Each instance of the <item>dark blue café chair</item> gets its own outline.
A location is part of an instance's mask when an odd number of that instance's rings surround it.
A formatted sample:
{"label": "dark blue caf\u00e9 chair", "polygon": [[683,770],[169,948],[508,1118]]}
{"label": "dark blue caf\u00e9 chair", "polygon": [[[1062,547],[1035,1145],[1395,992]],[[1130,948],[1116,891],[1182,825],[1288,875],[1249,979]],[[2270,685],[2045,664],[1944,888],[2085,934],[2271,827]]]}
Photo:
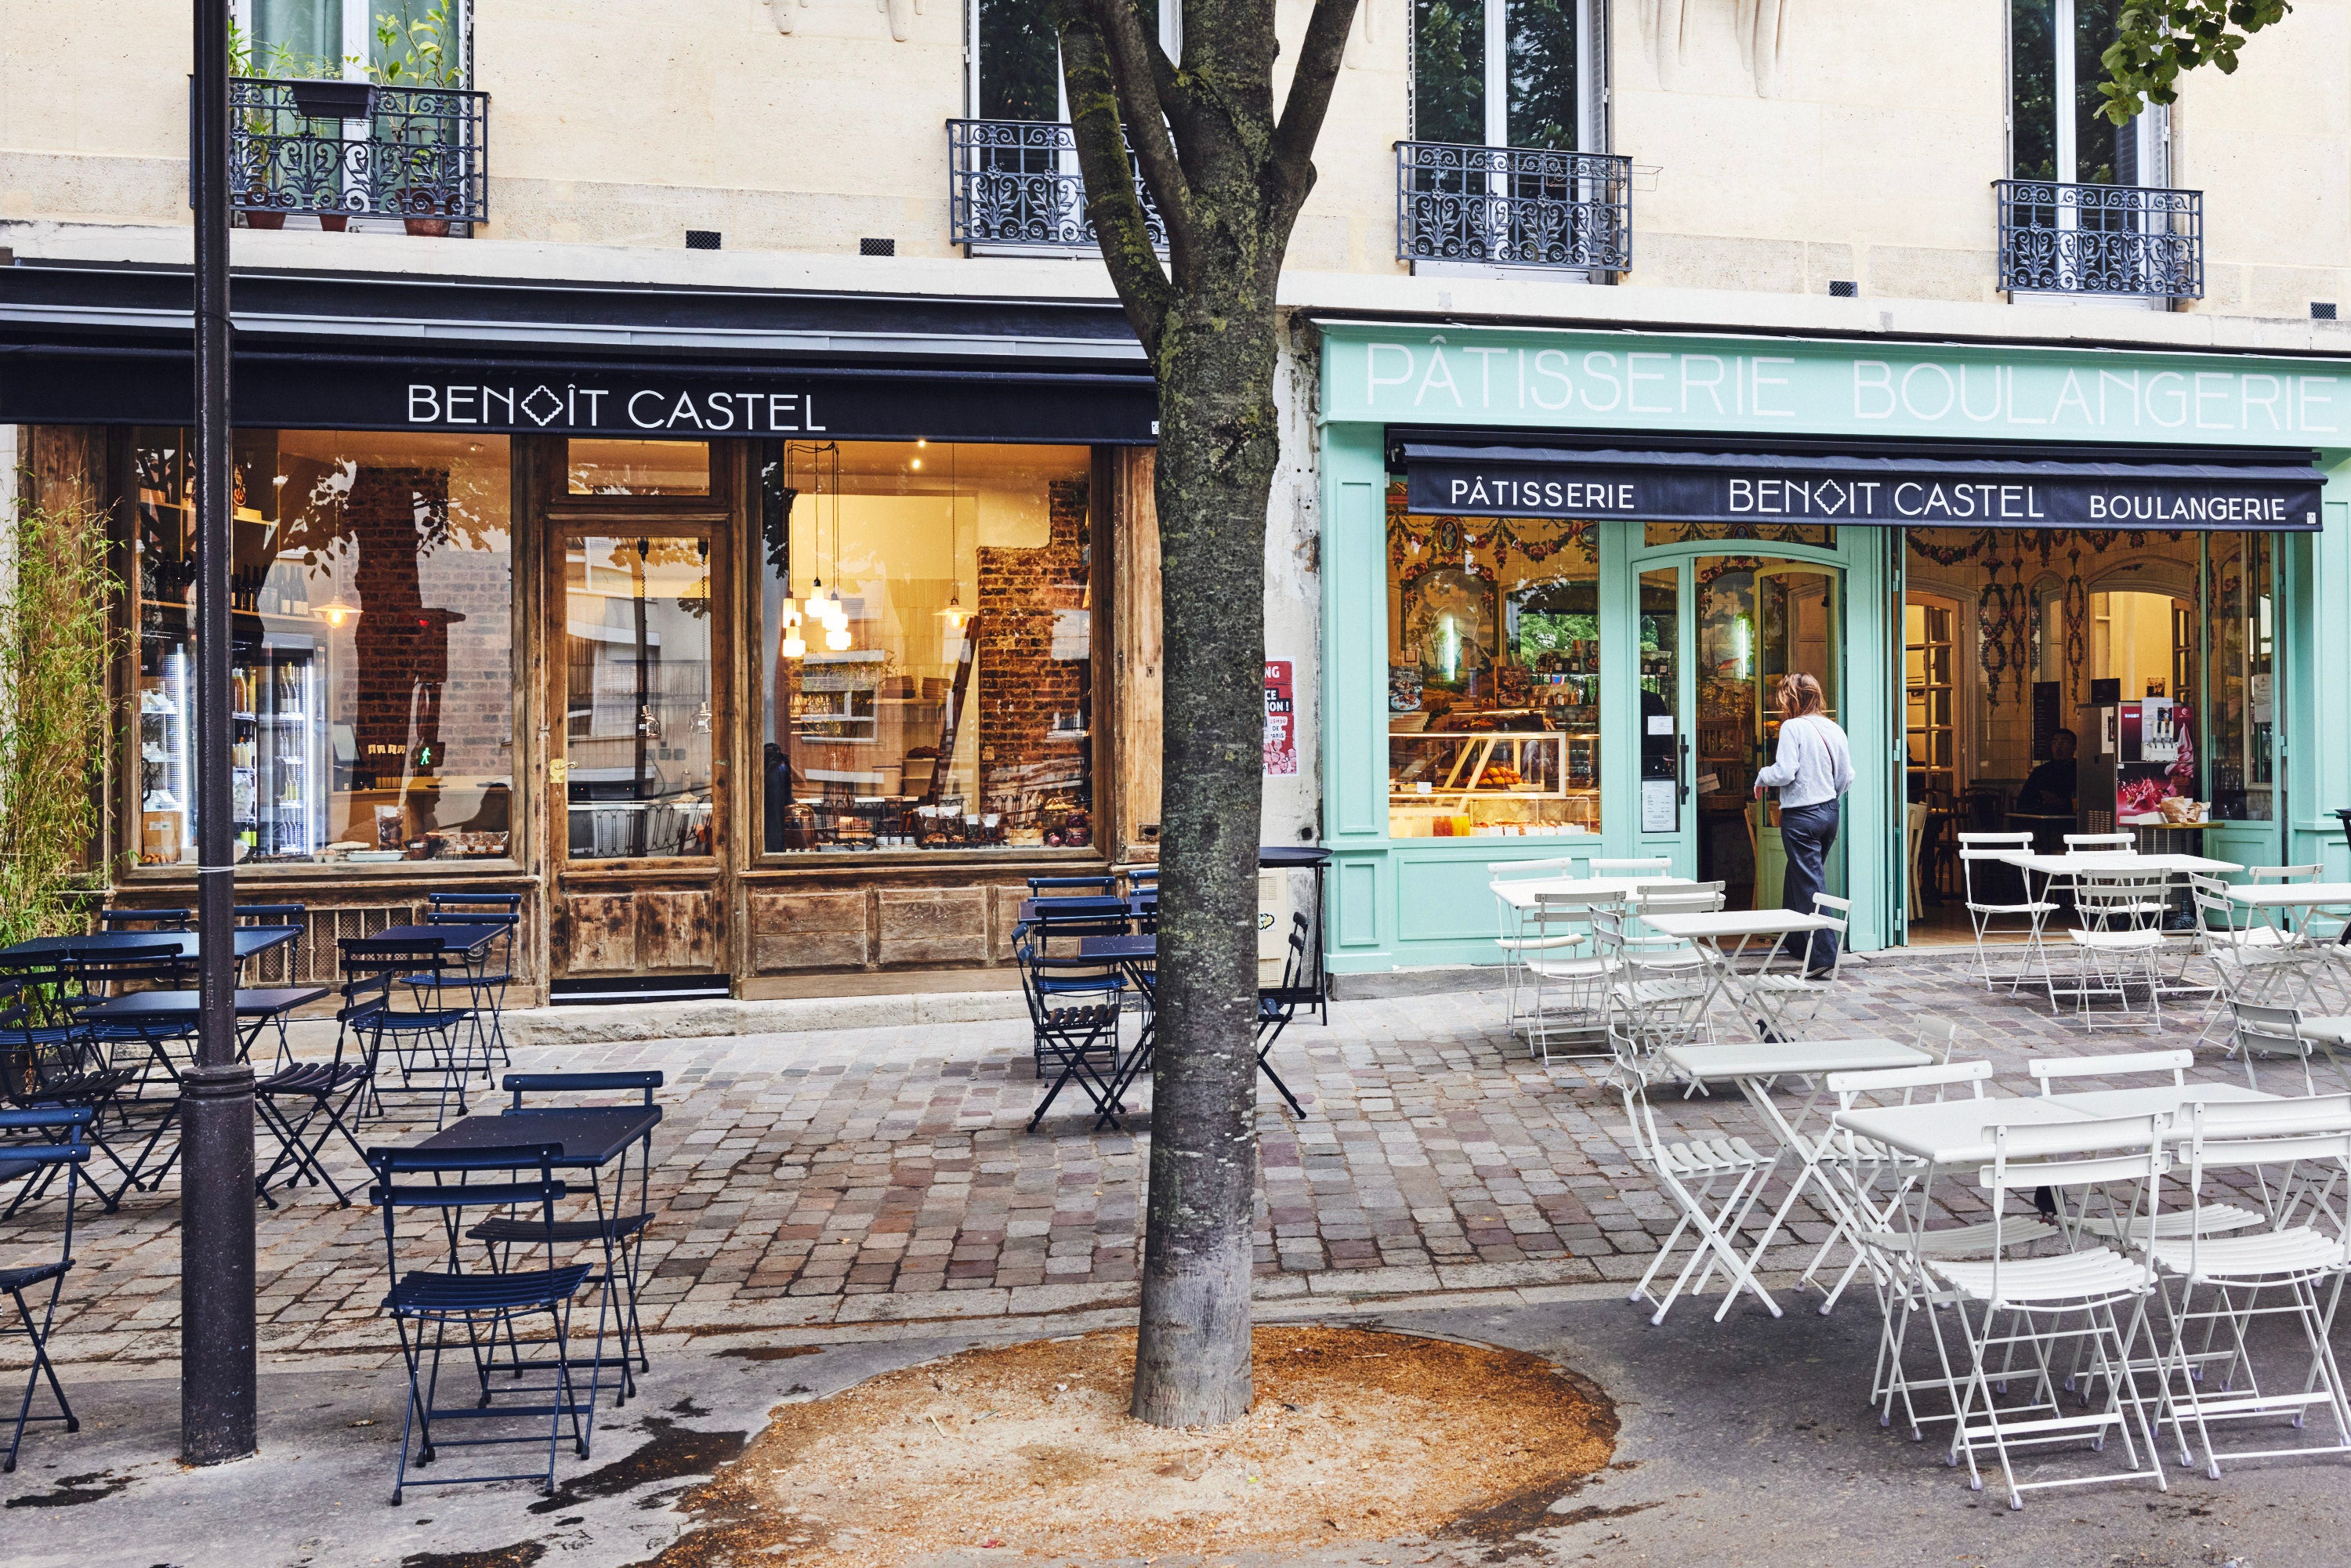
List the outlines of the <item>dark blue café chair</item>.
{"label": "dark blue caf\u00e9 chair", "polygon": [[[375,1177],[370,1200],[381,1210],[391,1288],[383,1301],[399,1334],[410,1389],[392,1501],[397,1507],[406,1488],[535,1479],[551,1496],[557,1453],[568,1424],[578,1456],[587,1457],[597,1391],[593,1371],[583,1396],[568,1355],[571,1304],[593,1270],[590,1264],[556,1264],[555,1207],[568,1190],[551,1173],[560,1145],[526,1144],[463,1151],[376,1147],[368,1154]],[[456,1233],[467,1208],[537,1216],[543,1268],[465,1271],[456,1254]],[[410,1479],[412,1437],[415,1469],[431,1467],[444,1448],[547,1444],[545,1467],[528,1471]],[[504,1341],[544,1350],[549,1381],[518,1387],[491,1387],[496,1348]],[[473,1360],[475,1385],[464,1404],[438,1405],[443,1355],[461,1347]],[[446,1424],[472,1432],[490,1423],[542,1420],[546,1432],[447,1437]],[[544,1317],[548,1334],[522,1339],[522,1326]],[[403,1214],[423,1215],[427,1222],[402,1237]],[[458,1347],[448,1343],[453,1325],[459,1333]],[[428,1258],[431,1266],[409,1267],[406,1262]]]}
{"label": "dark blue caf\u00e9 chair", "polygon": [[[26,1427],[32,1422],[61,1422],[69,1434],[79,1429],[48,1352],[50,1333],[64,1282],[74,1263],[73,1241],[82,1166],[90,1150],[84,1134],[93,1113],[86,1106],[65,1109],[0,1111],[0,1185],[21,1181],[39,1189],[61,1170],[65,1180],[64,1209],[56,1256],[36,1262],[0,1268],[0,1291],[14,1303],[15,1322],[0,1318],[0,1340],[22,1336],[29,1341],[31,1364],[0,1473],[14,1472]],[[58,1408],[56,1414],[33,1415],[33,1404],[45,1379]]]}
{"label": "dark blue caf\u00e9 chair", "polygon": [[[633,1370],[651,1371],[639,1317],[640,1241],[652,1218],[649,1198],[652,1134],[646,1132],[639,1161],[638,1203],[635,1212],[622,1213],[618,1206],[624,1194],[617,1185],[609,1202],[600,1182],[588,1183],[593,1202],[591,1217],[555,1221],[554,1232],[558,1245],[600,1244],[605,1256],[604,1271],[589,1281],[605,1291],[599,1316],[600,1343],[607,1311],[617,1304],[618,1354],[602,1362],[618,1366],[620,1376],[615,1409],[636,1392]],[[525,1095],[541,1099],[538,1110],[559,1109],[543,1103],[544,1096],[638,1092],[643,1107],[650,1109],[666,1077],[659,1069],[597,1072],[507,1073],[501,1083],[511,1095],[509,1116],[528,1116]],[[509,1268],[515,1248],[538,1239],[539,1222],[528,1217],[486,1218],[465,1231],[467,1238],[486,1244],[494,1268]],[[517,1375],[528,1366],[517,1359],[512,1364]]]}

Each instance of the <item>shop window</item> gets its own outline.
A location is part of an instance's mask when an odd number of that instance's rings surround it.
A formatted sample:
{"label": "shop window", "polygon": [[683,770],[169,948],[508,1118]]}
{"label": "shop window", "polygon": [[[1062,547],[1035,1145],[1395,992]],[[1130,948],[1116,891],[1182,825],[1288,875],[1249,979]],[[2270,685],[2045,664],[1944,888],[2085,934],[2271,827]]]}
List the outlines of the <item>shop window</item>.
{"label": "shop window", "polygon": [[710,855],[713,849],[711,769],[713,729],[709,546],[704,537],[652,532],[614,537],[585,536],[565,541],[566,705],[564,743],[569,854],[573,860]]}
{"label": "shop window", "polygon": [[1823,549],[1834,549],[1837,533],[1834,525],[1804,523],[1745,523],[1648,522],[1644,525],[1644,548],[1656,548],[1692,542],[1741,541],[1813,546]]}
{"label": "shop window", "polygon": [[567,442],[567,489],[572,496],[706,497],[711,494],[710,448],[708,443],[575,437]]}
{"label": "shop window", "polygon": [[2208,781],[2214,818],[2268,821],[2276,815],[2273,743],[2276,719],[2273,556],[2270,536],[2256,534],[2216,534],[2210,537],[2207,589],[2210,685]]}
{"label": "shop window", "polygon": [[1092,849],[1094,705],[1092,622],[1089,448],[795,441],[772,444],[762,458],[762,567],[758,669],[762,747],[763,841],[768,853]]}
{"label": "shop window", "polygon": [[[238,432],[234,440],[232,802],[237,858],[256,864],[486,858],[510,853],[512,766],[512,601],[508,441],[499,436],[266,432]],[[189,441],[183,431],[142,428],[133,434],[138,780],[135,857],[147,866],[194,864],[194,513]]]}
{"label": "shop window", "polygon": [[1600,829],[1601,643],[1596,542],[1589,522],[1407,516],[1399,490],[1389,519],[1389,617],[1390,831],[1395,838],[1595,834]]}

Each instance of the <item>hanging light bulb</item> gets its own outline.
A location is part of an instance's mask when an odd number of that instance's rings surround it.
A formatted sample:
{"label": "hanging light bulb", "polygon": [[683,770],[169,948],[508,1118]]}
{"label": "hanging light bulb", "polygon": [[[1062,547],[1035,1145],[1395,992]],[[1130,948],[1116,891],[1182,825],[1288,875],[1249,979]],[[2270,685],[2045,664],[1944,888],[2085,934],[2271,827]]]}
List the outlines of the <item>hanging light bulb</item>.
{"label": "hanging light bulb", "polygon": [[959,589],[951,599],[949,605],[938,612],[942,619],[946,622],[950,632],[961,632],[970,613],[960,604]]}
{"label": "hanging light bulb", "polygon": [[780,640],[779,650],[783,658],[793,660],[804,658],[807,653],[807,643],[795,629]]}
{"label": "hanging light bulb", "polygon": [[846,651],[851,646],[852,639],[846,629],[841,627],[836,627],[826,632],[824,642],[828,649],[836,652]]}

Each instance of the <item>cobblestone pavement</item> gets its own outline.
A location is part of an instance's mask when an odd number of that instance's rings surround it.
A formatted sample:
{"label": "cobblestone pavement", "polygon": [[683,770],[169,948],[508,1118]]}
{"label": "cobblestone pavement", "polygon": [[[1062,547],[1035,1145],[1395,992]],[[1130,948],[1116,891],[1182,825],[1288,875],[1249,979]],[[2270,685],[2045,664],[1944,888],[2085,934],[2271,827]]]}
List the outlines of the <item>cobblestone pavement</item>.
{"label": "cobblestone pavement", "polygon": [[[656,1333],[1029,1314],[1110,1305],[1131,1299],[1137,1275],[1148,1132],[1095,1133],[1073,1092],[1033,1136],[1023,1126],[1039,1093],[1022,1022],[528,1049],[515,1066],[543,1071],[659,1067],[668,1074],[653,1184],[645,1318]],[[1585,1063],[1537,1063],[1507,1030],[1499,991],[1336,1003],[1328,1028],[1301,1019],[1273,1056],[1310,1113],[1294,1122],[1270,1094],[1259,1112],[1263,1168],[1257,1252],[1262,1294],[1368,1298],[1474,1289],[1593,1287],[1636,1277],[1670,1222],[1667,1208],[1628,1162],[1619,1103]],[[365,1206],[341,1209],[309,1189],[257,1217],[264,1362],[328,1353],[388,1354],[390,1335],[376,1315],[384,1283],[380,1222]],[[1987,1055],[2018,1093],[2026,1055],[2120,1051],[2192,1041],[2202,1019],[2089,1037],[2041,1004],[1989,994],[1948,959],[1906,958],[1852,965],[1814,1034],[1908,1036],[1917,1020],[1950,1019],[1962,1028],[1961,1055]],[[117,1216],[87,1213],[57,1342],[62,1358],[136,1364],[176,1358],[180,1239],[176,1176],[160,1192],[131,1195]],[[1670,1103],[1676,1124],[1764,1137],[1745,1103],[1723,1096]],[[38,1207],[0,1228],[0,1262],[54,1223]],[[431,1126],[393,1117],[368,1127],[369,1142],[405,1141]],[[1799,1243],[1825,1235],[1819,1214],[1800,1207],[1792,1232]],[[2199,1077],[2230,1072],[2210,1045],[2199,1051]],[[1792,1246],[1774,1254],[1779,1268],[1803,1261]]]}

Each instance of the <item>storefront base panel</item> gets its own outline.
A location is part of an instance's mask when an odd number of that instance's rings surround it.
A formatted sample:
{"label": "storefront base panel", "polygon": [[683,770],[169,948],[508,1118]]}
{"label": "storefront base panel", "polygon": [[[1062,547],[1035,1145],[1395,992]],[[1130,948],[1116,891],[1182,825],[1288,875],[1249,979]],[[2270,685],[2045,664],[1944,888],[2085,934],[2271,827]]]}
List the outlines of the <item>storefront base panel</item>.
{"label": "storefront base panel", "polygon": [[[1436,967],[1499,964],[1496,902],[1490,891],[1491,865],[1506,862],[1534,862],[1569,856],[1646,854],[1652,852],[1575,839],[1473,838],[1450,841],[1391,841],[1378,846],[1334,847],[1326,946],[1328,968],[1335,973],[1371,973]],[[1856,928],[1854,947],[1865,951],[1884,945]]]}

